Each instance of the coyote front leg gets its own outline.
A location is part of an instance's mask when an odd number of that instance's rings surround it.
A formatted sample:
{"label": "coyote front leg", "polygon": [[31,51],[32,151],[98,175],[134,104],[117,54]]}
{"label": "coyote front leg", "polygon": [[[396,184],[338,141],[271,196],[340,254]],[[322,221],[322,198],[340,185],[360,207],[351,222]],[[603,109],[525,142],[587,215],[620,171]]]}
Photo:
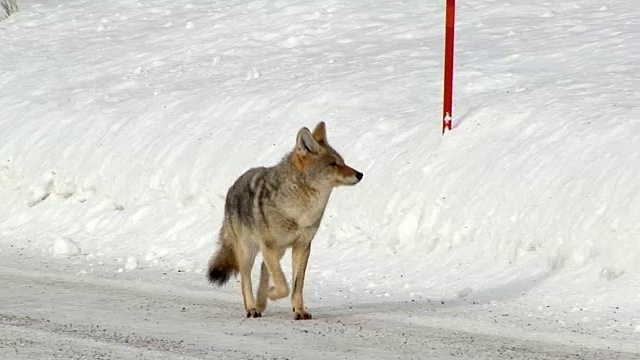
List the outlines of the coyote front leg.
{"label": "coyote front leg", "polygon": [[274,286],[268,289],[267,295],[270,300],[277,300],[286,297],[289,293],[289,288],[280,264],[280,260],[285,249],[279,249],[273,246],[264,245],[261,248],[264,263],[268,271],[269,276],[273,281]]}
{"label": "coyote front leg", "polygon": [[263,261],[261,265],[260,276],[258,288],[257,293],[257,308],[260,313],[266,310],[267,304],[267,299],[268,301],[267,295],[269,284],[269,279],[270,279],[269,275],[268,270],[264,261]]}
{"label": "coyote front leg", "polygon": [[[261,265],[260,278],[257,293],[257,308],[259,312],[263,312],[267,306],[269,283],[270,278],[269,271],[265,262],[263,261]],[[278,251],[278,259],[280,260],[283,256],[285,252],[285,248]]]}
{"label": "coyote front leg", "polygon": [[303,298],[303,289],[306,269],[310,252],[310,242],[295,242],[292,247],[293,282],[292,304],[295,320],[308,319],[312,318],[311,314],[304,309]]}

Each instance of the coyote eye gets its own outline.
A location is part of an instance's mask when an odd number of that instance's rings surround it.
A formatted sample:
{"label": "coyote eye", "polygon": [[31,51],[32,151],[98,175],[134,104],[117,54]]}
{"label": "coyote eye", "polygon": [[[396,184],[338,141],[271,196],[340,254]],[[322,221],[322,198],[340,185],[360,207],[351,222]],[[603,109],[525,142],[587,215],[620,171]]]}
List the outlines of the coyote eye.
{"label": "coyote eye", "polygon": [[338,166],[337,162],[333,161],[330,163],[330,167],[331,166],[335,167]]}

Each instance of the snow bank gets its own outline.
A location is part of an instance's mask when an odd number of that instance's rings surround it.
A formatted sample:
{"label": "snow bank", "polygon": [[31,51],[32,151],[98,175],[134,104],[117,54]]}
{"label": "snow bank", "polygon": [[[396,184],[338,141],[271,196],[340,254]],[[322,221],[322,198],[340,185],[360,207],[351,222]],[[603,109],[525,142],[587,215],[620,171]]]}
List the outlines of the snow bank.
{"label": "snow bank", "polygon": [[[453,287],[462,298],[482,288],[517,279],[560,273],[585,284],[637,279],[640,263],[640,113],[638,105],[639,31],[633,24],[640,11],[627,1],[610,1],[605,8],[597,0],[556,4],[540,1],[491,5],[475,0],[461,5],[459,12],[454,131],[442,137],[439,132],[441,85],[442,6],[420,2],[282,2],[246,1],[221,4],[195,0],[184,3],[157,0],[144,2],[77,2],[60,5],[42,4],[25,7],[20,18],[1,28],[0,125],[0,241],[45,249],[57,238],[72,239],[91,258],[135,258],[125,269],[159,266],[189,271],[203,268],[213,249],[227,188],[247,167],[274,164],[293,146],[297,129],[326,120],[329,139],[351,165],[366,174],[360,185],[335,191],[314,246],[315,277],[356,287],[382,283],[406,293],[427,292],[433,287]],[[352,274],[346,280],[334,280],[336,274]]]}

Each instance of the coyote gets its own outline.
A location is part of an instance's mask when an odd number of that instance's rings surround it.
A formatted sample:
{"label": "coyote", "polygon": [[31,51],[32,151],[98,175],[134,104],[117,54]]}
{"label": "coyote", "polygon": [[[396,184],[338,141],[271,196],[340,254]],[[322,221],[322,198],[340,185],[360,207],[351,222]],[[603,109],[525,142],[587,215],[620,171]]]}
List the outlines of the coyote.
{"label": "coyote", "polygon": [[[242,293],[247,317],[258,318],[267,307],[267,299],[276,300],[288,296],[290,290],[279,262],[288,247],[292,249],[293,284],[292,301],[294,319],[312,319],[303,304],[303,289],[305,273],[310,252],[310,244],[318,229],[328,200],[333,188],[342,185],[354,185],[362,179],[363,174],[346,165],[342,157],[328,144],[325,123],[321,121],[312,132],[305,127],[298,131],[295,148],[273,167],[252,168],[239,177],[228,191],[226,197],[224,218],[219,237],[219,247],[209,262],[208,280],[220,286],[226,283],[232,275],[240,273]],[[252,293],[251,271],[258,252],[263,256],[256,302]],[[270,278],[274,285],[269,287]]]}

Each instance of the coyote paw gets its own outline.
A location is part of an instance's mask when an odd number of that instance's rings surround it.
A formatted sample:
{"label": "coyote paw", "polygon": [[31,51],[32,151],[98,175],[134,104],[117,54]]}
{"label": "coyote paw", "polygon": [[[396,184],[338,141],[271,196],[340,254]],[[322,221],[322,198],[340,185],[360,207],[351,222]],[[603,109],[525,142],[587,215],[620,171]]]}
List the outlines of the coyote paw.
{"label": "coyote paw", "polygon": [[265,300],[264,304],[258,303],[256,307],[257,312],[260,313],[264,312],[265,311],[267,306],[266,299]]}
{"label": "coyote paw", "polygon": [[261,317],[261,313],[258,310],[254,309],[250,309],[252,310],[248,310],[246,316],[248,318],[257,318]]}
{"label": "coyote paw", "polygon": [[293,310],[294,314],[294,320],[307,320],[312,319],[312,314],[303,309],[301,310],[297,310],[295,309]]}
{"label": "coyote paw", "polygon": [[281,299],[287,297],[289,292],[288,288],[285,287],[281,288],[271,287],[269,290],[268,294],[268,298],[271,300],[276,300]]}

